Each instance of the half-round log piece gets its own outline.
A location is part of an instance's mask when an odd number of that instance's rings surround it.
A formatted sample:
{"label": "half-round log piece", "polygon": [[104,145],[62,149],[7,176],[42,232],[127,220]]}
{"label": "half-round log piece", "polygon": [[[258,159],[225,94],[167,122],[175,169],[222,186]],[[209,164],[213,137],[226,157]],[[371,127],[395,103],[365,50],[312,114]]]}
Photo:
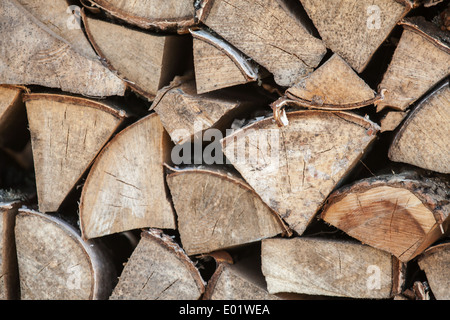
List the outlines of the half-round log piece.
{"label": "half-round log piece", "polygon": [[284,225],[279,216],[268,207],[245,181],[235,176],[214,168],[190,168],[175,171],[167,176],[167,181],[178,218],[178,228],[184,250],[190,255],[205,253],[238,245],[253,242],[282,233],[285,229]]}
{"label": "half-round log piece", "polygon": [[24,92],[26,88],[17,86],[7,85],[0,85],[0,146],[13,149],[16,151],[22,150],[29,140],[29,134],[27,130],[27,119],[26,110],[22,100]]}
{"label": "half-round log piece", "polygon": [[68,92],[100,97],[124,94],[126,88],[122,80],[107,68],[96,58],[91,59],[79,53],[72,48],[70,43],[54,32],[30,13],[16,0],[6,0],[0,2],[0,9],[2,16],[0,23],[0,46],[2,50],[2,58],[0,62],[0,83],[9,84],[38,85],[61,89]]}
{"label": "half-round log piece", "polygon": [[116,272],[110,259],[104,255],[104,248],[97,243],[91,241],[87,242],[83,241],[75,228],[58,218],[27,209],[20,209],[16,219],[15,233],[20,280],[21,300],[68,300],[107,299],[111,293]]}
{"label": "half-round log piece", "polygon": [[55,94],[36,94],[24,95],[27,111],[32,144],[39,208],[41,212],[53,212],[57,210],[63,201],[85,172],[101,149],[124,121],[126,113],[109,103],[71,96]]}
{"label": "half-round log piece", "polygon": [[183,73],[187,60],[193,53],[187,51],[189,40],[188,36],[176,35],[153,34],[133,29],[117,24],[89,17],[83,11],[82,15],[87,35],[98,55],[104,59],[111,70],[117,73],[120,78],[124,79],[130,88],[148,99],[152,100],[160,88],[168,84],[175,75]]}
{"label": "half-round log piece", "polygon": [[422,255],[418,257],[418,263],[421,269],[425,272],[428,283],[435,298],[439,300],[450,300],[450,294],[449,290],[450,286],[450,243],[447,242],[431,247],[425,251]]}
{"label": "half-round log piece", "polygon": [[180,246],[176,243],[167,235],[156,229],[141,232],[141,239],[124,268],[118,283],[109,299],[112,300],[195,300],[200,298],[204,291],[205,284],[198,270],[193,263]]}
{"label": "half-round log piece", "polygon": [[379,92],[385,97],[376,102],[377,110],[380,111],[387,107],[398,110],[404,111],[413,103],[433,87],[450,74],[450,42],[447,32],[441,30],[432,23],[426,21],[421,17],[404,19],[401,23],[404,29],[401,37],[389,66],[379,86]]}
{"label": "half-round log piece", "polygon": [[204,30],[190,30],[193,37],[193,50],[195,73],[196,88],[198,94],[246,83],[258,80],[258,72],[256,64],[250,61],[240,52],[224,40],[217,37]]}
{"label": "half-round log piece", "polygon": [[304,8],[317,29],[326,46],[334,52],[338,54],[352,66],[358,73],[362,72],[367,65],[374,53],[395,27],[398,21],[412,9],[412,3],[408,0],[401,1],[391,0],[349,0],[345,1],[335,0],[321,1],[323,0],[300,0]]}
{"label": "half-round log piece", "polygon": [[289,225],[290,227],[301,235],[328,195],[349,172],[354,167],[370,144],[374,140],[379,129],[376,124],[365,118],[344,112],[332,112],[311,110],[291,112],[287,116],[290,124],[279,128],[272,117],[258,121],[226,137],[222,141],[224,154],[249,184],[259,195],[266,204],[279,214]]}
{"label": "half-round log piece", "polygon": [[157,114],[152,113],[131,125],[120,132],[107,144],[99,155],[88,175],[82,191],[80,205],[80,226],[84,238],[92,238],[133,229],[149,227],[172,229],[176,228],[174,213],[166,191],[163,163],[170,162],[170,140],[163,128]]}
{"label": "half-round log piece", "polygon": [[405,173],[394,175],[385,175],[361,180],[349,186],[344,187],[331,194],[321,215],[322,219],[364,243],[391,253],[401,261],[406,262],[414,258],[434,242],[439,239],[448,228],[449,221],[450,205],[447,194],[449,185],[445,180],[434,178],[423,179],[417,176]]}
{"label": "half-round log piece", "polygon": [[144,0],[132,1],[112,0],[89,0],[93,5],[99,7],[118,18],[142,28],[163,31],[176,31],[180,33],[187,33],[189,28],[196,25],[194,18],[194,3],[190,0]]}
{"label": "half-round log piece", "polygon": [[400,162],[411,164],[419,167],[446,174],[450,173],[450,99],[450,92],[449,81],[446,81],[442,86],[423,99],[414,109],[409,115],[396,135],[393,140],[388,153],[390,160]]}
{"label": "half-round log piece", "polygon": [[300,81],[286,91],[286,97],[296,100],[296,104],[305,107],[332,110],[342,110],[360,108],[374,103],[378,97],[375,93],[353,70],[339,55],[335,54],[311,74]]}

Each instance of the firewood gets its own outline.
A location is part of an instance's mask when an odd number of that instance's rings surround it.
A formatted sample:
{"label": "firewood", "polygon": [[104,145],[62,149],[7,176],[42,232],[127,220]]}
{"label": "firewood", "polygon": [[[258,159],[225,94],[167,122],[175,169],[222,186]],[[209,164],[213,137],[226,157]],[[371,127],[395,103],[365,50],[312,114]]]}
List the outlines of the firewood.
{"label": "firewood", "polygon": [[219,92],[212,92],[201,94],[196,94],[196,86],[194,80],[189,80],[189,76],[175,77],[169,86],[162,88],[158,93],[150,109],[155,111],[159,116],[164,127],[167,131],[174,143],[180,145],[186,142],[191,141],[208,129],[213,128],[223,131],[230,126],[236,115],[241,112],[257,107],[260,99],[255,99],[231,89],[224,89]]}
{"label": "firewood", "polygon": [[450,273],[449,275],[450,267],[450,243],[444,241],[444,243],[433,246],[426,250],[422,255],[418,257],[418,263],[420,267],[425,273],[431,290],[435,298],[439,300],[450,300],[450,294],[448,289],[450,286]]}
{"label": "firewood", "polygon": [[26,106],[32,142],[33,156],[35,168],[39,208],[41,212],[52,212],[57,211],[61,204],[89,167],[101,149],[124,121],[126,117],[126,112],[108,101],[99,101],[67,95],[57,94],[36,93],[24,95]]}
{"label": "firewood", "polygon": [[388,111],[383,117],[380,121],[380,128],[381,126],[380,132],[393,131],[396,129],[405,118],[408,114],[408,112],[396,111]]}
{"label": "firewood", "polygon": [[16,217],[15,236],[19,271],[21,300],[69,300],[106,299],[111,293],[116,272],[110,258],[100,243],[82,240],[77,229],[60,218],[29,209],[20,209]]}
{"label": "firewood", "polygon": [[112,300],[195,300],[200,298],[204,291],[205,283],[196,267],[180,246],[167,235],[160,230],[154,229],[149,229],[141,233],[141,240],[126,264],[120,277],[118,283],[109,299]]}
{"label": "firewood", "polygon": [[168,84],[175,75],[183,73],[191,53],[187,55],[187,50],[190,40],[188,36],[174,35],[151,34],[140,30],[133,29],[117,24],[89,17],[83,12],[82,16],[88,37],[99,56],[105,60],[111,70],[115,71],[127,84],[130,88],[148,99],[152,100],[160,88]]}
{"label": "firewood", "polygon": [[225,155],[252,188],[256,191],[263,201],[283,218],[288,223],[289,227],[301,235],[328,195],[351,170],[374,139],[379,129],[376,124],[365,118],[344,112],[312,111],[299,111],[288,113],[289,125],[280,127],[274,122],[272,117],[257,121],[226,137],[222,141],[223,151]]}
{"label": "firewood", "polygon": [[331,194],[321,215],[324,220],[362,242],[382,250],[389,252],[404,262],[410,261],[442,236],[448,228],[449,221],[450,205],[447,194],[449,186],[448,182],[444,178],[420,176],[412,171],[400,174],[382,175],[360,180],[350,185],[343,187]]}
{"label": "firewood", "polygon": [[318,68],[310,75],[286,90],[286,95],[288,99],[293,99],[292,103],[304,107],[331,110],[346,110],[358,108],[373,104],[379,98],[376,94],[353,70],[343,59],[335,53],[331,58]]}
{"label": "firewood", "polygon": [[79,209],[80,217],[80,225],[83,237],[87,239],[93,238],[133,229],[150,227],[166,229],[176,229],[174,213],[166,189],[163,163],[170,163],[170,150],[172,145],[156,113],[151,113],[118,133],[103,149],[94,163],[87,177],[82,191]]}
{"label": "firewood", "polygon": [[23,94],[26,90],[24,87],[8,85],[0,85],[0,147],[14,150],[15,151],[19,151],[24,148],[29,139],[29,134],[26,129],[27,119],[26,110],[22,100]]}
{"label": "firewood", "polygon": [[259,75],[258,66],[247,59],[242,53],[225,41],[210,33],[205,30],[190,30],[193,37],[193,50],[195,73],[196,88],[198,94],[259,80]]}
{"label": "firewood", "polygon": [[31,14],[16,0],[6,0],[1,2],[0,7],[2,14],[0,25],[1,34],[0,39],[0,47],[2,47],[2,58],[0,62],[0,83],[6,84],[39,85],[54,88],[59,88],[68,92],[100,97],[115,95],[124,95],[125,86],[122,80],[100,63],[99,59],[90,59],[72,49],[71,44],[56,34]]}
{"label": "firewood", "polygon": [[388,68],[379,86],[379,91],[385,97],[376,103],[378,112],[387,107],[398,110],[404,111],[413,103],[434,86],[449,75],[450,71],[450,40],[448,34],[424,19],[423,17],[415,17],[402,20],[403,32]]}
{"label": "firewood", "polygon": [[75,5],[70,6],[70,0],[55,1],[35,0],[18,0],[19,3],[29,12],[55,34],[62,38],[69,43],[74,50],[87,57],[93,60],[99,59],[86,37],[81,27],[80,14],[80,8]]}
{"label": "firewood", "polygon": [[210,28],[243,53],[265,68],[274,75],[275,82],[281,86],[290,86],[311,72],[320,62],[326,53],[326,49],[321,40],[312,36],[305,26],[304,21],[286,8],[283,1],[242,1],[234,0],[230,1],[216,0],[214,1],[203,1],[201,7],[197,12],[199,19]]}
{"label": "firewood", "polygon": [[279,239],[275,238],[262,240],[262,271],[266,279],[269,293],[288,292],[317,295],[358,298],[387,299],[397,294],[391,290],[399,287],[396,282],[403,278],[399,273],[404,272],[404,268],[399,267],[400,263],[388,253],[356,242],[334,240],[308,237],[296,237],[289,239]]}
{"label": "firewood", "polygon": [[183,247],[188,255],[192,255],[210,252],[260,240],[264,238],[271,237],[284,232],[286,228],[278,215],[267,206],[244,180],[228,172],[212,167],[193,168],[189,168],[176,170],[167,176],[167,181],[177,215],[178,221],[177,225]]}
{"label": "firewood", "polygon": [[101,8],[113,16],[144,29],[149,29],[157,31],[176,31],[179,33],[187,33],[189,28],[196,26],[196,22],[194,18],[194,5],[192,1],[188,0],[144,0],[129,2],[131,1],[109,0],[89,0],[92,5]]}
{"label": "firewood", "polygon": [[388,154],[390,160],[415,165],[415,166],[446,174],[450,173],[450,109],[450,95],[449,80],[425,97],[420,102],[410,113],[395,136],[390,147]]}
{"label": "firewood", "polygon": [[407,0],[362,0],[353,0],[344,2],[337,0],[328,1],[314,0],[300,0],[310,18],[313,22],[326,46],[334,52],[338,54],[359,73],[364,70],[374,53],[395,27],[398,21],[402,18],[412,9],[413,5],[411,1]]}

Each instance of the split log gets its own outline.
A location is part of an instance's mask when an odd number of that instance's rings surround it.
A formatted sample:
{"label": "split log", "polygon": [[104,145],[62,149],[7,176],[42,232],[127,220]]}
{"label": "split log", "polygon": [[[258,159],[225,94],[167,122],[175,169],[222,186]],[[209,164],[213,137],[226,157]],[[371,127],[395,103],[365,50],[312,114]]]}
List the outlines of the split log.
{"label": "split log", "polygon": [[156,113],[152,113],[129,126],[120,132],[106,145],[98,156],[87,177],[82,191],[79,209],[81,230],[84,239],[88,239],[134,229],[152,227],[166,229],[175,229],[176,225],[174,214],[166,189],[163,163],[170,163],[170,156],[171,142]]}
{"label": "split log", "polygon": [[26,110],[22,100],[23,94],[26,88],[17,86],[7,85],[0,85],[0,146],[3,148],[13,149],[15,151],[19,151],[24,148],[29,139],[29,134],[26,129],[27,125],[27,119]]}
{"label": "split log", "polygon": [[222,39],[204,30],[190,30],[193,37],[193,52],[195,72],[195,77],[197,93],[199,94],[224,88],[259,80],[259,75],[258,66],[247,58],[238,50]]}
{"label": "split log", "polygon": [[107,299],[112,290],[116,272],[110,259],[106,254],[106,250],[100,243],[82,240],[77,229],[59,218],[28,209],[20,209],[16,218],[15,235],[19,270],[21,299],[26,300],[88,300]]}
{"label": "split log", "polygon": [[182,77],[175,77],[171,84],[159,91],[150,109],[155,111],[159,116],[164,127],[167,131],[174,143],[180,145],[186,142],[191,141],[191,142],[207,129],[213,128],[223,131],[230,126],[236,115],[244,111],[247,111],[259,105],[261,99],[252,99],[249,95],[245,95],[229,88],[220,91],[201,94],[196,94],[196,90],[195,81]]}
{"label": "split log", "polygon": [[116,95],[124,95],[125,86],[122,80],[100,63],[99,59],[90,59],[72,49],[71,44],[55,33],[31,14],[16,0],[6,0],[1,2],[0,7],[2,14],[0,25],[1,34],[0,39],[0,47],[2,47],[2,57],[0,61],[0,83],[6,84],[39,85],[54,88],[58,88],[68,92],[100,97]]}
{"label": "split log", "polygon": [[117,73],[119,77],[123,79],[131,89],[152,101],[158,90],[169,83],[175,75],[183,73],[192,53],[188,51],[190,41],[189,36],[152,34],[101,20],[88,17],[83,11],[82,15],[87,35],[98,55],[104,59],[111,70]]}
{"label": "split log", "polygon": [[86,171],[102,148],[125,120],[126,112],[108,101],[99,101],[66,95],[54,94],[37,93],[24,95],[28,117],[33,153],[39,206],[40,212],[56,212],[64,200]]}
{"label": "split log", "polygon": [[141,233],[141,240],[126,264],[120,277],[118,283],[109,299],[112,300],[196,300],[200,298],[204,291],[205,283],[196,267],[180,246],[160,230],[154,229],[150,229]]}
{"label": "split log", "polygon": [[223,152],[227,158],[240,173],[250,186],[255,190],[265,203],[275,211],[288,223],[289,227],[298,233],[302,234],[328,195],[350,171],[358,162],[364,152],[374,140],[379,129],[377,125],[369,120],[346,112],[332,112],[312,110],[310,111],[299,111],[288,113],[289,125],[281,127],[277,126],[272,117],[257,121],[226,137],[222,141]]}
{"label": "split log", "polygon": [[415,165],[415,166],[446,174],[450,173],[450,109],[450,90],[448,79],[445,83],[425,97],[413,110],[406,119],[392,141],[388,154],[390,160]]}
{"label": "split log", "polygon": [[86,37],[81,27],[80,14],[80,7],[73,5],[71,6],[69,0],[48,1],[42,0],[17,0],[21,5],[37,19],[55,34],[62,38],[69,43],[74,50],[92,60],[97,60],[98,57]]}
{"label": "split log", "polygon": [[393,131],[397,129],[401,122],[405,119],[408,114],[408,112],[396,111],[388,111],[383,117],[380,121],[380,128],[381,126],[380,132]]}
{"label": "split log", "polygon": [[312,36],[305,26],[306,23],[287,9],[283,1],[242,1],[234,0],[230,1],[217,0],[213,1],[203,1],[202,6],[197,13],[200,20],[243,53],[250,57],[274,75],[275,82],[281,86],[290,86],[297,82],[303,77],[309,74],[320,62],[326,53],[326,49],[321,40]]}
{"label": "split log", "polygon": [[379,98],[376,94],[353,70],[343,59],[335,53],[331,58],[309,75],[293,86],[286,90],[286,98],[295,100],[288,102],[303,107],[331,110],[345,110],[354,109],[370,105],[374,103]]}
{"label": "split log", "polygon": [[441,30],[433,24],[420,17],[404,19],[401,23],[404,29],[401,37],[388,68],[379,86],[379,92],[385,97],[376,103],[378,112],[387,107],[398,110],[404,111],[413,103],[450,74],[450,38],[446,32]]}
{"label": "split log", "polygon": [[341,1],[339,0],[325,1],[317,0],[300,0],[305,10],[313,22],[326,46],[334,52],[338,54],[354,69],[359,73],[363,71],[369,62],[375,52],[391,32],[399,21],[412,9],[413,5],[411,1],[407,0],[362,0]]}
{"label": "split log", "polygon": [[386,252],[355,242],[305,237],[297,237],[289,239],[279,239],[275,238],[262,240],[262,271],[265,276],[269,293],[288,292],[317,295],[357,298],[382,299],[387,299],[398,293],[403,284],[399,281],[404,278],[404,266],[396,259]]}
{"label": "split log", "polygon": [[422,177],[414,173],[404,173],[393,175],[382,175],[357,181],[351,185],[343,187],[330,195],[321,215],[322,219],[364,243],[376,248],[389,252],[404,262],[410,261],[442,236],[448,228],[449,222],[450,204],[447,193],[449,188],[449,183],[444,179],[429,177]]}
{"label": "split log", "polygon": [[175,170],[166,177],[178,219],[177,224],[183,247],[188,255],[192,255],[210,252],[260,240],[264,238],[271,237],[287,231],[279,216],[267,206],[244,180],[228,172],[212,167],[193,168]]}
{"label": "split log", "polygon": [[438,300],[450,300],[450,293],[448,289],[450,288],[450,243],[445,242],[434,246],[426,250],[422,255],[418,257],[418,263],[421,269],[425,272],[429,285],[434,296]]}
{"label": "split log", "polygon": [[111,0],[90,0],[91,5],[101,8],[113,16],[144,29],[149,29],[157,31],[176,31],[179,33],[187,33],[189,28],[193,27],[197,24],[194,18],[194,5],[192,1],[188,0],[144,0],[129,2],[131,1]]}

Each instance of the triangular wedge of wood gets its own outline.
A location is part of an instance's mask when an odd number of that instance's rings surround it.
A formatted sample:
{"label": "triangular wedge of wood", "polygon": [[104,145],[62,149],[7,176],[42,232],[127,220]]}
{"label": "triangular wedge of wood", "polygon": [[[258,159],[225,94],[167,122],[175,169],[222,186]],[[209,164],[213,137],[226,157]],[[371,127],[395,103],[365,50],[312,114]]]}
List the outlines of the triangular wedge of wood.
{"label": "triangular wedge of wood", "polygon": [[9,85],[0,85],[0,147],[5,148],[12,149],[15,151],[20,151],[26,144],[29,139],[29,134],[26,129],[27,123],[27,119],[26,110],[22,99],[23,97],[23,93],[27,91],[25,87]]}
{"label": "triangular wedge of wood", "polygon": [[328,195],[350,171],[356,164],[368,147],[374,140],[379,129],[376,124],[362,117],[343,112],[312,111],[298,111],[288,113],[289,125],[279,128],[272,117],[257,121],[252,124],[237,131],[222,140],[223,152],[227,158],[259,195],[265,203],[280,215],[297,234],[302,234]]}
{"label": "triangular wedge of wood", "polygon": [[2,12],[0,44],[3,53],[0,62],[0,83],[23,85],[39,85],[54,88],[59,88],[64,91],[86,95],[100,97],[125,94],[125,83],[107,68],[97,58],[88,58],[74,49],[71,44],[53,31],[30,13],[16,0],[5,0],[0,3],[0,8]]}
{"label": "triangular wedge of wood", "polygon": [[41,212],[56,212],[64,200],[86,171],[102,148],[116,131],[126,118],[126,111],[107,101],[99,101],[62,94],[35,93],[24,95],[27,112],[31,137],[39,206]]}
{"label": "triangular wedge of wood", "polygon": [[166,229],[175,229],[176,225],[174,213],[166,189],[163,163],[170,163],[170,149],[172,145],[156,113],[151,113],[121,131],[105,146],[93,165],[87,177],[82,191],[79,209],[80,214],[80,227],[84,238],[88,239],[139,228],[146,228],[150,227]]}

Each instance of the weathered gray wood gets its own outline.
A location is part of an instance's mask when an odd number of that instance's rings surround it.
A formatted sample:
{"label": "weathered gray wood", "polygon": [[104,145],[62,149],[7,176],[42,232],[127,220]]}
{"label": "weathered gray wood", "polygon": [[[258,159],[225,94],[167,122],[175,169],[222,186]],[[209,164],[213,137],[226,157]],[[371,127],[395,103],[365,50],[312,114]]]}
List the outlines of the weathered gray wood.
{"label": "weathered gray wood", "polygon": [[450,293],[448,289],[450,286],[450,244],[447,242],[431,247],[425,251],[422,255],[418,257],[418,262],[421,269],[425,272],[429,285],[434,296],[438,300],[450,300]]}

